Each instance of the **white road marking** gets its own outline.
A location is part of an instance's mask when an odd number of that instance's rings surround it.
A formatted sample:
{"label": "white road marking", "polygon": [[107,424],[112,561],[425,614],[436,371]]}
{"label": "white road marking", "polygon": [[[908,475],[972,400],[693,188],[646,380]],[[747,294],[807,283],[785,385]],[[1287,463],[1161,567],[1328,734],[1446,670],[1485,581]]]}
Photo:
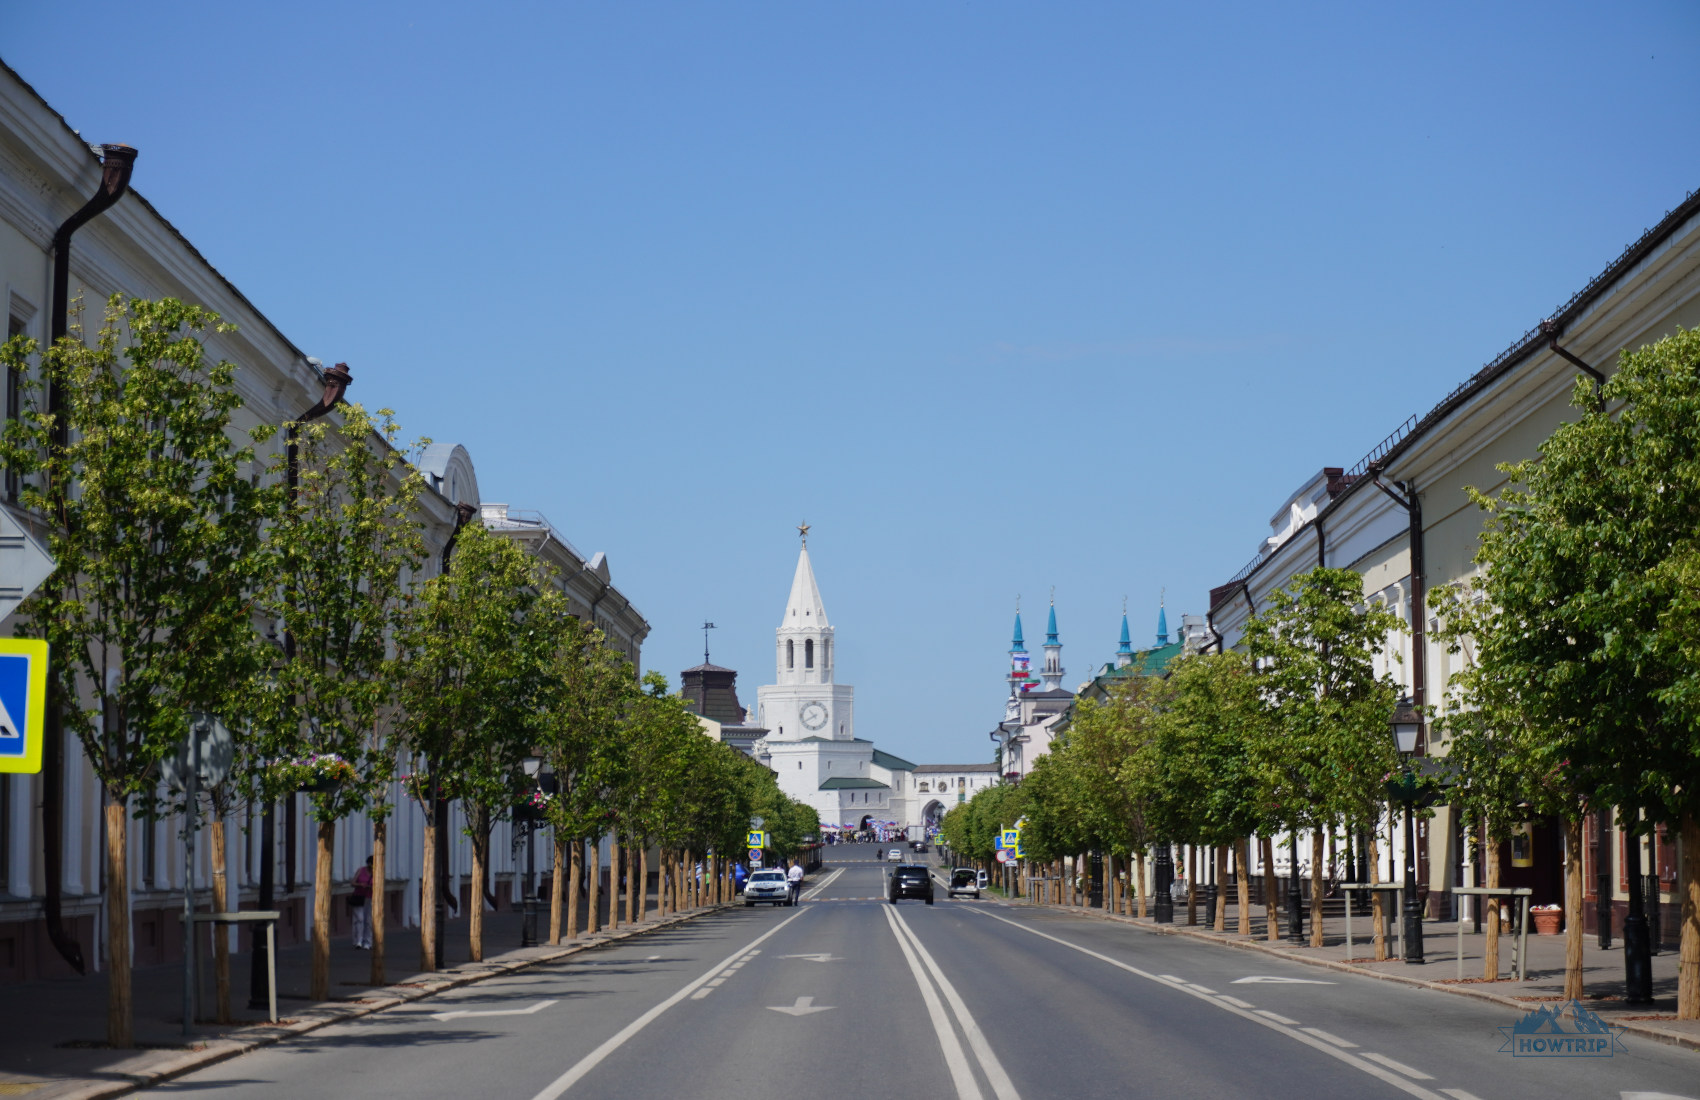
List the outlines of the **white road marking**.
{"label": "white road marking", "polygon": [[812,900],[816,897],[833,882],[844,873],[844,868],[839,868],[831,873],[807,893],[803,895],[803,900]]}
{"label": "white road marking", "polygon": [[782,959],[801,959],[816,962],[844,961],[842,957],[838,957],[829,953],[801,954],[794,954],[781,956]]}
{"label": "white road marking", "polygon": [[1221,995],[1219,999],[1240,1008],[1251,1010],[1255,1008],[1254,1005],[1241,999],[1226,995]]}
{"label": "white road marking", "polygon": [[1211,995],[1217,995],[1215,991],[1203,986],[1191,983],[1186,983],[1188,989]]}
{"label": "white road marking", "polygon": [[1256,1014],[1265,1018],[1287,1026],[1298,1026],[1299,1021],[1287,1017],[1269,1010],[1254,1010]]}
{"label": "white road marking", "polygon": [[918,986],[940,1045],[959,1100],[983,1100],[983,1095],[974,1079],[961,1045],[952,1028],[936,992],[926,976],[913,949],[900,931],[890,908],[883,909],[894,936],[897,940]]}
{"label": "white road marking", "polygon": [[524,1009],[490,1010],[455,1010],[433,1013],[432,1018],[442,1022],[460,1018],[514,1016],[534,1014],[542,1009],[557,1004],[558,1000],[541,1000]]}
{"label": "white road marking", "polygon": [[1376,1053],[1366,1052],[1361,1057],[1371,1060],[1417,1080],[1433,1080],[1432,1076],[1415,1069],[1384,1055]]}
{"label": "white road marking", "polygon": [[1359,1045],[1332,1034],[1322,1029],[1314,1027],[1306,1027],[1301,1029],[1307,1033],[1331,1043],[1344,1049],[1357,1049]]}
{"label": "white road marking", "polygon": [[964,1003],[931,955],[899,914],[892,913],[898,926],[907,935],[949,1004],[998,1100],[1019,1100],[1019,1095],[986,1038]]}
{"label": "white road marking", "polygon": [[1185,984],[1183,979],[1177,976],[1168,974],[1160,974],[1155,976],[1167,982],[1179,984]]}
{"label": "white road marking", "polygon": [[811,910],[801,910],[782,921],[649,1010],[598,1046],[536,1095],[532,1100],[554,1100],[564,1094],[590,1071],[671,1007],[696,993],[723,969],[747,954],[754,955],[753,949]]}
{"label": "white road marking", "polygon": [[770,1010],[797,1017],[832,1010],[837,1006],[814,1006],[812,996],[799,996],[792,1006],[766,1006]]}
{"label": "white road marking", "polygon": [[[1361,1056],[1344,1051],[1278,1020],[1269,1018],[1272,1014],[1262,1011],[1248,1011],[1226,1003],[1224,998],[1202,994],[1183,987],[1175,987],[1179,991],[1217,1006],[1224,1011],[1273,1030],[1377,1078],[1420,1100],[1441,1100],[1441,1094],[1423,1087]],[[967,910],[1069,948],[1150,981],[1162,981],[1164,976],[1153,974],[1109,956],[983,909]]]}
{"label": "white road marking", "polygon": [[[1476,1096],[1462,1089],[1440,1089],[1442,1093],[1454,1100],[1480,1100]],[[1659,1094],[1626,1093],[1621,1094],[1624,1100],[1632,1100],[1637,1097],[1644,1097],[1648,1100],[1658,1100]],[[1687,1098],[1669,1098],[1669,1100],[1687,1100]]]}
{"label": "white road marking", "polygon": [[1337,983],[1330,981],[1287,977],[1283,976],[1252,976],[1234,980],[1231,984],[1301,984],[1332,985]]}

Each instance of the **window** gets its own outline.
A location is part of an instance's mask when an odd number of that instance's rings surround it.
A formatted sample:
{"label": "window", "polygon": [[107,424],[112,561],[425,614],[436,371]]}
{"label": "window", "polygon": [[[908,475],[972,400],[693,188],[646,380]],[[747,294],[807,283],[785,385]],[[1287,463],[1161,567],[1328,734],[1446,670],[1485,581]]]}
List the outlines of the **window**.
{"label": "window", "polygon": [[814,643],[812,639],[805,641],[804,651],[805,659],[805,668],[811,669],[814,668]]}
{"label": "window", "polygon": [[792,669],[795,667],[794,656],[794,641],[789,639],[786,642],[786,665],[787,669]]}

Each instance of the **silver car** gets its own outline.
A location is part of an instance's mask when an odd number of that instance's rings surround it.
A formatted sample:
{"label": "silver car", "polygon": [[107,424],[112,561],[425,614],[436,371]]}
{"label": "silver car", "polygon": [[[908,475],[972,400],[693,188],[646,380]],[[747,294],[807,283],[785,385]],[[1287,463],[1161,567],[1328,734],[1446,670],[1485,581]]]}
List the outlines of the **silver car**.
{"label": "silver car", "polygon": [[887,854],[887,861],[893,863],[900,863],[904,860],[900,849],[892,848]]}
{"label": "silver car", "polygon": [[765,902],[777,905],[791,905],[791,890],[785,871],[774,869],[752,871],[744,889],[745,906],[752,907],[758,902]]}

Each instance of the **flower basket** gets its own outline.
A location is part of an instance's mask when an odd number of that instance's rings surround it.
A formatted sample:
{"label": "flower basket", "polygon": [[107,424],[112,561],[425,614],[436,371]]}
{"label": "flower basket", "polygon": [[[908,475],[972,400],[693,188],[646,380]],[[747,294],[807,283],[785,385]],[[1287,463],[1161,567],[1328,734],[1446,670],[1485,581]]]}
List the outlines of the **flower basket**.
{"label": "flower basket", "polygon": [[513,819],[517,822],[538,822],[546,819],[548,809],[555,797],[539,789],[534,791],[522,802],[513,807]]}
{"label": "flower basket", "polygon": [[273,777],[278,786],[304,793],[328,793],[336,790],[342,783],[357,779],[357,773],[351,764],[336,754],[314,754],[297,760],[277,763],[272,766]]}
{"label": "flower basket", "polygon": [[1536,935],[1559,935],[1563,914],[1561,908],[1557,906],[1550,907],[1537,907],[1530,910],[1530,915],[1534,923]]}

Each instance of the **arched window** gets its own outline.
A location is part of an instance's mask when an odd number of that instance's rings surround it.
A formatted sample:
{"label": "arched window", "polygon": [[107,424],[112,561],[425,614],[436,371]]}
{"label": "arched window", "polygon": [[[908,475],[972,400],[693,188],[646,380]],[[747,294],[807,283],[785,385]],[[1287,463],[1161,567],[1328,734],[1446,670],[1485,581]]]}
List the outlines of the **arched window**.
{"label": "arched window", "polygon": [[787,669],[792,669],[795,667],[794,658],[794,641],[789,639],[786,642],[786,665]]}
{"label": "arched window", "polygon": [[811,669],[814,668],[814,641],[811,639],[805,641],[804,651],[805,659],[805,668]]}

